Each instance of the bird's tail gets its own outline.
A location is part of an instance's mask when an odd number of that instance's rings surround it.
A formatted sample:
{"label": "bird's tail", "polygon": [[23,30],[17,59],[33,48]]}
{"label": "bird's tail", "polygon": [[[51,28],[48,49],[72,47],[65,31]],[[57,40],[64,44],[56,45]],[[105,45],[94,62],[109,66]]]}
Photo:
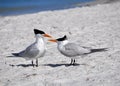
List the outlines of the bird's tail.
{"label": "bird's tail", "polygon": [[20,57],[19,54],[20,53],[12,53],[12,56],[11,55],[9,56],[5,56],[7,57]]}
{"label": "bird's tail", "polygon": [[100,48],[98,49],[91,49],[91,52],[89,53],[100,52],[107,51],[108,48]]}

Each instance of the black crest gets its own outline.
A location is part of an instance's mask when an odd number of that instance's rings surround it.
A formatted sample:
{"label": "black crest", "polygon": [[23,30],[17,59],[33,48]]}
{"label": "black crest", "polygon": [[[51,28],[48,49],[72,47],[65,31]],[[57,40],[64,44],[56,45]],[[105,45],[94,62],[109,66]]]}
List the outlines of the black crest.
{"label": "black crest", "polygon": [[64,37],[56,39],[59,41],[62,41],[67,40],[67,36],[65,35]]}
{"label": "black crest", "polygon": [[44,34],[46,33],[42,31],[37,29],[34,29],[34,33],[37,34]]}

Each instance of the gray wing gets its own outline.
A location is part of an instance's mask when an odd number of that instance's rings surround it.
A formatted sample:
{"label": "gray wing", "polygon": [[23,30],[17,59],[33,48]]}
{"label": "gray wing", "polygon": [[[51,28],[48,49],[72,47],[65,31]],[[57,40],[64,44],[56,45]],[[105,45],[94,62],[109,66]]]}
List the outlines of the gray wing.
{"label": "gray wing", "polygon": [[62,53],[65,55],[70,57],[74,56],[83,55],[90,52],[90,50],[86,48],[81,47],[78,45],[74,43],[69,43],[64,46],[64,51]]}
{"label": "gray wing", "polygon": [[39,50],[37,48],[35,44],[33,44],[29,46],[24,50],[19,53],[19,56],[24,57],[34,58],[35,57],[39,54]]}

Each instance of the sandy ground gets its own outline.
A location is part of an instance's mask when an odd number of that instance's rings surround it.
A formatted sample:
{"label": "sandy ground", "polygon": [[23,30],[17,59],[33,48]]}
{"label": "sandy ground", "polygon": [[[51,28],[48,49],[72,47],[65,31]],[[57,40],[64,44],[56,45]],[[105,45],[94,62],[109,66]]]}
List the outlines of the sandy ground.
{"label": "sandy ground", "polygon": [[[40,13],[21,15],[17,16],[12,16],[0,17],[0,86],[120,86],[120,2],[115,3],[107,4],[93,6],[89,7],[76,8],[72,9],[55,11],[40,12]],[[51,35],[56,38],[61,37],[66,34],[71,42],[76,42],[80,45],[85,46],[96,48],[106,47],[109,48],[108,51],[91,54],[83,58],[78,59],[77,62],[81,65],[75,66],[70,66],[68,67],[64,65],[70,63],[70,59],[60,54],[57,49],[55,43],[51,43],[46,41],[48,50],[44,57],[39,59],[39,67],[35,67],[27,66],[30,62],[22,58],[8,58],[7,56],[11,55],[12,52],[18,52],[24,49],[35,40],[33,30],[35,28],[43,30]]]}

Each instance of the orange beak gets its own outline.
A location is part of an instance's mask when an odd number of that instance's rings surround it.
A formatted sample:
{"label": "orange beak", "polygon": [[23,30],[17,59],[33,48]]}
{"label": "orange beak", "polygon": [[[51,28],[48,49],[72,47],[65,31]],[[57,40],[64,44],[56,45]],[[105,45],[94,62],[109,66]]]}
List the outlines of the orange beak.
{"label": "orange beak", "polygon": [[57,42],[57,40],[55,39],[51,39],[47,41],[53,42]]}
{"label": "orange beak", "polygon": [[51,38],[53,37],[47,34],[45,34],[42,36]]}

